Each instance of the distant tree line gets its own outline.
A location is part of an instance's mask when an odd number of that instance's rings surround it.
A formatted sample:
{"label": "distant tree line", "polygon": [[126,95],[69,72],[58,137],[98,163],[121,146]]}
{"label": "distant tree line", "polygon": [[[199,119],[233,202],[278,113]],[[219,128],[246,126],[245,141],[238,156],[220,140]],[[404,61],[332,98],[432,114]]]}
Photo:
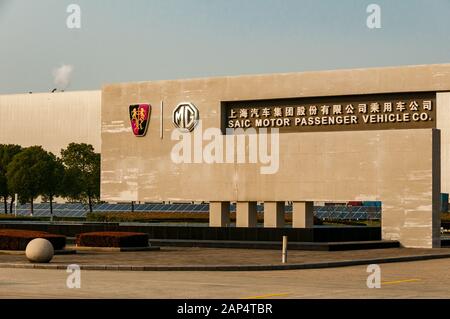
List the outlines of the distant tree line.
{"label": "distant tree line", "polygon": [[33,214],[33,201],[39,196],[50,203],[50,212],[53,216],[53,203],[55,197],[63,197],[74,202],[80,202],[88,204],[91,213],[93,204],[99,200],[100,192],[100,154],[94,152],[93,146],[89,144],[83,144],[72,143],[60,151],[60,158],[50,152],[46,151],[40,146],[35,146],[24,148],[18,145],[6,144],[0,144],[0,196],[3,201],[5,214],[8,214],[8,199],[9,201],[9,212],[12,213],[16,194],[18,194],[18,199],[21,204],[31,203],[31,214]]}

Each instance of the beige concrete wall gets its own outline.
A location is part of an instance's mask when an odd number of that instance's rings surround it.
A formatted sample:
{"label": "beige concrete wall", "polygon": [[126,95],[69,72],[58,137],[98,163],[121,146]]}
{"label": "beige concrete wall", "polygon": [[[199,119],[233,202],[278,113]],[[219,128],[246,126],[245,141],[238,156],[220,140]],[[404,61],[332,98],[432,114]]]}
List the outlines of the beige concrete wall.
{"label": "beige concrete wall", "polygon": [[437,94],[437,103],[436,126],[441,132],[441,191],[444,193],[450,193],[450,92],[441,92]]}
{"label": "beige concrete wall", "polygon": [[74,92],[43,93],[0,95],[0,143],[5,144],[10,143],[25,146],[41,145],[46,149],[59,155],[61,149],[66,147],[71,142],[82,142],[92,144],[99,153],[101,142],[100,136],[101,126],[101,91],[76,91]]}
{"label": "beige concrete wall", "polygon": [[[220,128],[220,101],[246,100],[291,97],[448,90],[450,86],[450,65],[283,74],[119,84],[104,86],[102,96],[102,199],[110,201],[159,201],[163,200],[178,201],[324,201],[383,200],[383,239],[398,239],[408,247],[438,247],[436,214],[440,185],[439,132],[430,129],[305,133],[284,133],[280,135],[280,169],[274,175],[260,175],[260,164],[174,164],[169,154],[177,142],[170,139],[174,128],[171,120],[172,112],[178,103],[185,101],[193,102],[199,109],[202,127],[197,127],[191,135],[206,128]],[[149,103],[153,106],[147,136],[139,138],[132,135],[128,115],[128,104]],[[164,104],[162,113],[159,107],[161,100]],[[162,124],[163,138],[159,137]]]}

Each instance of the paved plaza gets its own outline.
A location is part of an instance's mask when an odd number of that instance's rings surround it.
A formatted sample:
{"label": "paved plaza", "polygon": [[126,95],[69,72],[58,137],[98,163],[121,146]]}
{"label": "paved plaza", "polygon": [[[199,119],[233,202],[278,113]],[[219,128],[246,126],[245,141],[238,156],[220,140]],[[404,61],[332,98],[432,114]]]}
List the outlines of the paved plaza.
{"label": "paved plaza", "polygon": [[68,273],[64,270],[18,269],[0,269],[0,298],[439,298],[450,298],[450,271],[450,259],[438,259],[434,260],[399,263],[381,264],[381,289],[368,289],[366,283],[368,274],[366,266],[358,266],[322,269],[273,271],[229,272],[188,272],[184,271],[176,272],[157,271],[153,272],[125,271],[81,271],[81,288],[68,289],[66,285]]}

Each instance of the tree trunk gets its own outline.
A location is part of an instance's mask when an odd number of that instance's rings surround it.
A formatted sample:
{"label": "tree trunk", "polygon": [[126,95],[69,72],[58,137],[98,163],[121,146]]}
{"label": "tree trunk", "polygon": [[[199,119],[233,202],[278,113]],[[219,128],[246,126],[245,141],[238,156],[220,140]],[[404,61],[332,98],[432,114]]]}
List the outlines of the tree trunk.
{"label": "tree trunk", "polygon": [[8,213],[7,204],[7,196],[2,197],[4,198],[4,213],[7,214]]}
{"label": "tree trunk", "polygon": [[11,196],[10,208],[10,212],[12,215],[13,211],[13,205],[15,201],[15,197],[13,196]]}
{"label": "tree trunk", "polygon": [[53,196],[51,196],[49,197],[50,201],[50,221],[53,221]]}
{"label": "tree trunk", "polygon": [[31,200],[31,216],[32,218],[34,212],[33,201],[33,197]]}
{"label": "tree trunk", "polygon": [[92,200],[90,195],[88,195],[89,209],[90,213],[94,212],[93,211],[92,206]]}

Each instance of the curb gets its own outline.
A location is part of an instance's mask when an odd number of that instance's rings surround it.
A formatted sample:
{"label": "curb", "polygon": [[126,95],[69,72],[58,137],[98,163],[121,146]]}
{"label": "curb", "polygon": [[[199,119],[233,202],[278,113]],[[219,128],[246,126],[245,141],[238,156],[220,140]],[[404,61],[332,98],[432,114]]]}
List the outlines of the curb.
{"label": "curb", "polygon": [[[0,250],[0,254],[7,255],[26,255],[25,250]],[[61,250],[56,250],[54,251],[54,255],[67,255],[76,254],[76,250],[74,249],[65,249]]]}
{"label": "curb", "polygon": [[[272,264],[250,265],[183,265],[179,266],[165,265],[79,265],[81,270],[123,271],[258,271],[281,270],[312,269],[331,268],[351,266],[374,264],[402,262],[419,261],[437,259],[450,258],[450,253],[445,254],[417,255],[396,257],[368,259],[350,260],[331,262],[308,263],[300,264]],[[40,269],[67,269],[68,264],[41,264],[9,263],[0,263],[0,268]]]}
{"label": "curb", "polygon": [[160,247],[155,246],[143,247],[95,247],[81,246],[77,246],[67,245],[68,249],[76,251],[80,251],[99,252],[133,252],[152,251],[156,251],[160,250]]}

